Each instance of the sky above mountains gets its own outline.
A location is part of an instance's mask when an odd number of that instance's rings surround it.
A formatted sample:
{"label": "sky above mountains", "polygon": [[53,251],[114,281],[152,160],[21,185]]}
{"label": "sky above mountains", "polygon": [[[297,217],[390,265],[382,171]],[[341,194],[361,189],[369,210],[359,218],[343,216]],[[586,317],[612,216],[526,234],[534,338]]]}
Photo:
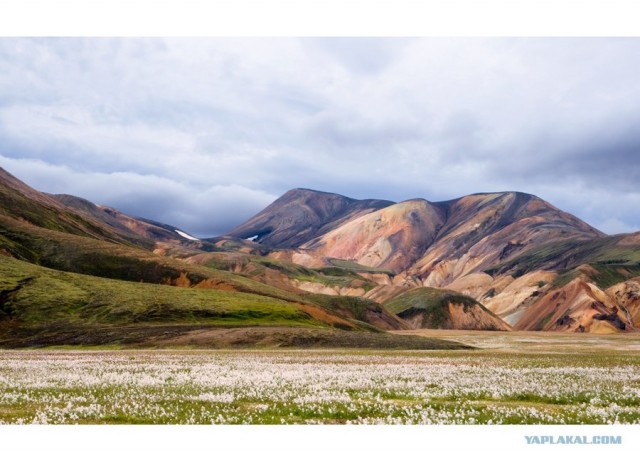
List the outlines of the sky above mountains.
{"label": "sky above mountains", "polygon": [[640,38],[420,39],[388,38],[143,39],[53,38],[30,39],[0,38],[0,165],[37,189],[54,193],[70,193],[138,215],[170,223],[199,236],[216,236],[242,222],[289,189],[301,186],[361,198],[449,200],[469,193],[514,190],[535,194],[608,233],[640,230],[640,188],[635,184],[640,172]]}

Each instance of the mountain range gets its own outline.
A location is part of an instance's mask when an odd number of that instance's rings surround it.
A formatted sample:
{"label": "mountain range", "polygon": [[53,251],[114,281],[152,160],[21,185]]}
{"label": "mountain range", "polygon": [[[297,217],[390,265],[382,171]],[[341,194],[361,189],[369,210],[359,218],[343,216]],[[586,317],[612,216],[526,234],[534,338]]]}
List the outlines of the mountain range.
{"label": "mountain range", "polygon": [[481,193],[443,202],[413,199],[397,203],[385,200],[357,200],[336,194],[303,189],[291,190],[253,217],[222,236],[198,240],[177,227],[137,217],[69,195],[51,195],[38,192],[0,168],[0,346],[9,347],[66,344],[184,345],[218,347],[251,345],[434,348],[460,347],[452,343],[385,332],[421,328],[564,331],[602,333],[634,332],[640,325],[640,233],[609,236],[537,197],[519,192]]}
{"label": "mountain range", "polygon": [[[608,236],[578,219],[535,196],[519,192],[479,193],[443,202],[414,199],[396,203],[369,200],[359,201],[321,192],[298,189],[289,192],[245,223],[228,232],[230,237],[252,238],[252,242],[272,247],[267,254],[273,258],[315,268],[336,264],[353,264],[388,272],[359,271],[361,275],[376,283],[375,287],[359,295],[385,303],[409,290],[426,287],[450,290],[472,297],[515,329],[606,332],[631,331],[638,327],[637,278],[640,273],[640,233]],[[326,204],[341,203],[340,212],[335,215],[325,212]],[[298,216],[314,216],[311,231]]]}

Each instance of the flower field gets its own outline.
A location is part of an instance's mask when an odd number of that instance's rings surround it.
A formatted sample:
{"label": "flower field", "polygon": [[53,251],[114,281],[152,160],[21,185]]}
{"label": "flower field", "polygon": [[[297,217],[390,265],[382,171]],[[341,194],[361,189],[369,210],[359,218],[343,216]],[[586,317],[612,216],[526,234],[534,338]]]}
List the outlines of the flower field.
{"label": "flower field", "polygon": [[399,352],[310,351],[306,350],[198,351],[0,351],[0,422],[7,424],[137,424],[428,424],[640,424],[640,356],[631,352],[530,354],[493,351]]}

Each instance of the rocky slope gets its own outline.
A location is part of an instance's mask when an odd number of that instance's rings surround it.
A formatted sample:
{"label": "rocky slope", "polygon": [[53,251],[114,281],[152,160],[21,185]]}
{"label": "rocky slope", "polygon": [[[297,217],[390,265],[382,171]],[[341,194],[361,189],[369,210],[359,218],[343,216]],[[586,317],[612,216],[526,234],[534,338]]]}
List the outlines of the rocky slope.
{"label": "rocky slope", "polygon": [[301,248],[310,250],[317,255],[353,260],[361,264],[389,269],[422,279],[429,286],[443,286],[464,275],[489,269],[502,261],[509,260],[527,251],[533,251],[551,242],[587,240],[605,235],[576,218],[531,195],[510,192],[495,194],[477,194],[446,202],[432,204],[424,200],[414,200],[398,204],[373,212],[344,224],[311,242],[301,245]]}
{"label": "rocky slope", "polygon": [[87,215],[117,232],[127,235],[141,237],[156,242],[186,243],[190,241],[196,242],[198,240],[176,227],[144,219],[130,216],[114,208],[102,205],[97,205],[79,197],[63,194],[59,194],[50,196],[63,205],[72,209],[78,213]]}
{"label": "rocky slope", "polygon": [[408,265],[422,257],[435,240],[445,221],[444,212],[425,200],[411,200],[392,205],[350,220],[321,236],[302,245],[300,247],[322,257],[350,260],[366,266],[385,268],[397,272],[406,269]]}
{"label": "rocky slope", "polygon": [[379,200],[358,200],[335,194],[315,191],[307,189],[294,189],[285,194],[251,219],[230,231],[229,236],[245,239],[251,239],[259,243],[276,248],[290,248],[297,247],[308,241],[353,218],[387,206],[394,202]]}

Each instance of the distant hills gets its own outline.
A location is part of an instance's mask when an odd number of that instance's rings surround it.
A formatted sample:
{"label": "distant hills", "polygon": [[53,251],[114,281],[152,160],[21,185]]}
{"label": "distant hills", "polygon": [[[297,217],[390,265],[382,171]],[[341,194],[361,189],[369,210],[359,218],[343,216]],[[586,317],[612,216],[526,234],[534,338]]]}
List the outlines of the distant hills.
{"label": "distant hills", "polygon": [[116,344],[138,346],[189,345],[196,347],[250,346],[449,348],[461,347],[453,343],[384,332],[402,329],[433,328],[504,330],[529,330],[622,333],[640,328],[640,233],[608,236],[535,196],[517,192],[476,194],[444,202],[415,199],[397,203],[384,200],[358,200],[330,193],[298,188],[288,192],[255,216],[223,236],[198,240],[177,227],[127,215],[113,208],[68,195],[51,195],[38,192],[0,168],[0,348],[65,344]]}

